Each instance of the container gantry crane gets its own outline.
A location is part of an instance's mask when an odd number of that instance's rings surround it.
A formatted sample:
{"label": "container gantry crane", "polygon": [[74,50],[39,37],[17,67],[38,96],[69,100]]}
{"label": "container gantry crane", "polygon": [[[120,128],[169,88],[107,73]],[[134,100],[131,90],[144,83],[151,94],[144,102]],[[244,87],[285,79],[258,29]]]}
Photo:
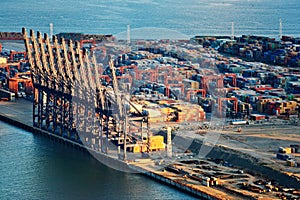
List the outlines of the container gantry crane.
{"label": "container gantry crane", "polygon": [[26,56],[26,52],[20,52],[14,51],[10,51],[10,56],[9,58],[10,62],[14,62],[22,60],[25,62]]}
{"label": "container gantry crane", "polygon": [[[119,92],[118,79],[115,73],[115,68],[111,58],[109,65],[112,75],[111,80],[114,88],[106,87],[100,82],[100,67],[95,60],[95,55],[91,52],[82,50],[78,41],[74,46],[71,40],[66,44],[62,37],[60,42],[55,36],[50,44],[49,38],[46,33],[43,39],[39,31],[36,38],[34,32],[30,30],[30,38],[27,34],[26,29],[23,29],[23,35],[34,88],[33,119],[34,126],[60,136],[81,144],[83,143],[93,149],[108,153],[109,141],[118,140],[118,149],[124,144],[124,159],[126,159],[126,151],[127,141],[130,142],[132,136],[128,134],[126,129],[128,122],[126,107],[123,103],[127,101],[131,105],[129,100],[126,99],[126,94]],[[142,118],[142,123],[147,123],[147,152],[150,148],[150,136],[148,115],[140,111],[139,114]],[[116,115],[113,111],[117,111]],[[89,60],[92,56],[92,61]],[[106,140],[106,145],[103,144]],[[134,143],[129,144],[134,146]]]}
{"label": "container gantry crane", "polygon": [[184,84],[183,83],[179,83],[177,84],[167,84],[166,87],[166,96],[169,97],[170,97],[171,93],[171,87],[179,87],[181,90],[181,95],[185,94],[184,93]]}
{"label": "container gantry crane", "polygon": [[237,75],[235,74],[227,74],[227,73],[223,75],[226,77],[232,77],[232,83],[235,88],[237,83],[236,80]]}
{"label": "container gantry crane", "polygon": [[201,79],[201,88],[204,89],[208,90],[208,85],[209,81],[215,81],[217,84],[217,88],[222,88],[223,86],[223,76],[221,75],[209,75],[207,76],[202,76]]}
{"label": "container gantry crane", "polygon": [[236,111],[237,113],[238,109],[238,99],[235,97],[231,97],[229,98],[218,98],[218,112],[219,116],[222,116],[222,102],[225,101],[234,101],[233,107],[234,111]]}
{"label": "container gantry crane", "polygon": [[157,72],[156,70],[148,69],[146,70],[139,70],[138,73],[139,71],[137,78],[137,80],[143,80],[143,75],[149,75],[149,79],[145,79],[148,80],[150,80],[152,82],[156,82],[157,80]]}
{"label": "container gantry crane", "polygon": [[129,65],[127,66],[122,66],[119,68],[118,68],[123,75],[125,71],[125,69],[133,69],[135,73],[135,76],[137,76],[138,72],[138,67],[135,65]]}
{"label": "container gantry crane", "polygon": [[204,97],[205,99],[206,95],[206,90],[204,89],[198,89],[194,90],[188,90],[187,92],[187,96],[186,97],[188,101],[190,101],[191,95],[192,94],[198,94],[196,93],[201,92],[203,98]]}
{"label": "container gantry crane", "polygon": [[97,45],[96,44],[96,40],[92,39],[87,40],[83,39],[84,40],[80,40],[80,48],[83,48],[84,44],[91,44],[93,46]]}

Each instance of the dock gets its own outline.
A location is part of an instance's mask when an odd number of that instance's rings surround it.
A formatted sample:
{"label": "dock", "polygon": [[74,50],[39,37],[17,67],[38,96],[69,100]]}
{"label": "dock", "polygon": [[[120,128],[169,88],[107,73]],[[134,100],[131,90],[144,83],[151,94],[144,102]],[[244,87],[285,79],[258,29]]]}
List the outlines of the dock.
{"label": "dock", "polygon": [[32,118],[32,106],[33,102],[26,100],[21,98],[14,101],[4,101],[0,102],[0,112],[1,120],[5,121],[5,119],[9,119],[23,124],[27,126],[31,126],[33,125]]}

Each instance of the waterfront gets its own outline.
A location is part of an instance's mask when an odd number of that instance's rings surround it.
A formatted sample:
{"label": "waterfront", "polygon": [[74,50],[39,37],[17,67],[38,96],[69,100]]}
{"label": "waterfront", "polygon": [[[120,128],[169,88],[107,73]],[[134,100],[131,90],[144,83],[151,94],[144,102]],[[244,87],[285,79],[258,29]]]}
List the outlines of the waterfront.
{"label": "waterfront", "polygon": [[168,186],[158,183],[153,180],[138,174],[129,174],[118,172],[103,165],[86,154],[77,150],[49,140],[45,137],[32,134],[2,122],[0,122],[0,195],[0,199],[121,199],[119,198],[128,199],[158,199],[192,199],[194,198]]}

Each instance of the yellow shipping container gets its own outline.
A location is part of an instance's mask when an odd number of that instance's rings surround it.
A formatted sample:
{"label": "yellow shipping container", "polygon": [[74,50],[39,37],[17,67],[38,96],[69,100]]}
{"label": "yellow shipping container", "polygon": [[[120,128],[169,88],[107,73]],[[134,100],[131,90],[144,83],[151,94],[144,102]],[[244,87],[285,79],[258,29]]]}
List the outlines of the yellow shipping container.
{"label": "yellow shipping container", "polygon": [[199,82],[194,81],[192,84],[192,89],[199,89]]}
{"label": "yellow shipping container", "polygon": [[147,147],[144,145],[136,145],[132,148],[132,152],[135,153],[146,152],[147,151]]}
{"label": "yellow shipping container", "polygon": [[287,154],[291,154],[292,152],[292,148],[289,147],[284,149]]}
{"label": "yellow shipping container", "polygon": [[7,58],[3,57],[0,57],[0,64],[7,64]]}
{"label": "yellow shipping container", "polygon": [[149,137],[150,149],[151,151],[160,150],[165,148],[164,139],[164,137],[159,135],[157,136],[153,136]]}
{"label": "yellow shipping container", "polygon": [[161,112],[164,114],[171,114],[169,113],[174,112],[174,110],[170,108],[166,107],[162,108],[161,107]]}

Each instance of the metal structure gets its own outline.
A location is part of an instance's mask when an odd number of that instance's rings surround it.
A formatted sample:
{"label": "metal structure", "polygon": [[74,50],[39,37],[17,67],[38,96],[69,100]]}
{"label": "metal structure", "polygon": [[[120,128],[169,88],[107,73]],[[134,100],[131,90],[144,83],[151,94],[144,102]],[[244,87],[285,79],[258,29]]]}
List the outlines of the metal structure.
{"label": "metal structure", "polygon": [[180,88],[181,94],[180,93],[181,97],[184,93],[184,84],[183,83],[179,83],[177,84],[167,84],[166,87],[166,96],[169,97],[170,97],[171,93],[171,89],[172,87],[176,87]]}
{"label": "metal structure", "polygon": [[[80,41],[74,45],[71,39],[67,44],[62,37],[60,42],[55,35],[51,44],[49,37],[45,33],[44,37],[37,31],[37,38],[31,29],[29,38],[25,28],[22,29],[29,64],[31,69],[34,88],[33,121],[34,126],[51,132],[65,138],[84,145],[97,151],[107,153],[109,152],[109,142],[114,142],[118,147],[118,152],[119,158],[126,159],[126,149],[127,141],[131,141],[127,131],[128,121],[124,102],[129,100],[119,91],[118,80],[115,73],[115,68],[111,57],[109,64],[111,72],[111,77],[105,77],[111,79],[113,88],[103,86],[100,80],[103,75],[98,73],[102,71],[93,54],[81,49]],[[147,116],[143,116],[142,124],[146,124],[149,133],[149,125]],[[121,148],[125,149],[123,158],[120,154]]]}
{"label": "metal structure", "polygon": [[130,29],[130,25],[127,25],[127,44],[128,48],[130,48],[131,42],[131,34],[130,31],[131,33]]}
{"label": "metal structure", "polygon": [[233,109],[236,113],[238,110],[238,99],[235,97],[231,97],[229,98],[218,98],[218,112],[221,117],[222,115],[222,107],[223,109],[222,104],[222,102],[225,101],[234,101],[233,108]]}
{"label": "metal structure", "polygon": [[[137,80],[150,80],[152,82],[156,82],[157,80],[157,72],[156,70],[148,69],[146,70],[138,71],[137,78]],[[147,75],[147,79],[146,77]]]}
{"label": "metal structure", "polygon": [[234,40],[234,39],[235,35],[234,37],[235,33],[234,22],[232,22],[231,25],[231,39]]}
{"label": "metal structure", "polygon": [[134,73],[134,78],[137,79],[139,71],[138,72],[138,67],[135,65],[131,65],[127,66],[121,66],[119,69],[122,74],[126,73],[125,72],[125,69],[133,69],[135,74]]}
{"label": "metal structure", "polygon": [[26,57],[26,52],[20,52],[12,51],[10,52],[10,56],[9,58],[10,62],[20,61],[18,60],[22,59],[24,60]]}
{"label": "metal structure", "polygon": [[283,35],[282,31],[283,27],[282,24],[282,20],[280,17],[279,22],[279,38],[281,41],[282,37],[282,33]]}
{"label": "metal structure", "polygon": [[232,77],[232,83],[235,88],[237,84],[236,79],[237,75],[235,74],[224,74],[225,77]]}
{"label": "metal structure", "polygon": [[53,23],[50,23],[49,26],[50,38],[54,37],[53,36]]}
{"label": "metal structure", "polygon": [[80,40],[80,48],[84,48],[83,47],[85,43],[88,44],[95,46],[96,44],[96,40],[92,39],[88,39],[90,40]]}
{"label": "metal structure", "polygon": [[191,97],[191,94],[198,94],[196,93],[201,92],[203,98],[207,97],[206,96],[206,90],[202,89],[199,89],[195,90],[188,90],[186,96],[187,101],[191,102],[190,101]]}
{"label": "metal structure", "polygon": [[223,80],[224,76],[222,75],[205,75],[207,76],[202,76],[201,79],[201,83],[200,81],[201,87],[201,88],[206,90],[207,92],[209,89],[209,85],[208,87],[209,82],[215,82],[217,84],[217,88],[222,88],[223,86]]}

